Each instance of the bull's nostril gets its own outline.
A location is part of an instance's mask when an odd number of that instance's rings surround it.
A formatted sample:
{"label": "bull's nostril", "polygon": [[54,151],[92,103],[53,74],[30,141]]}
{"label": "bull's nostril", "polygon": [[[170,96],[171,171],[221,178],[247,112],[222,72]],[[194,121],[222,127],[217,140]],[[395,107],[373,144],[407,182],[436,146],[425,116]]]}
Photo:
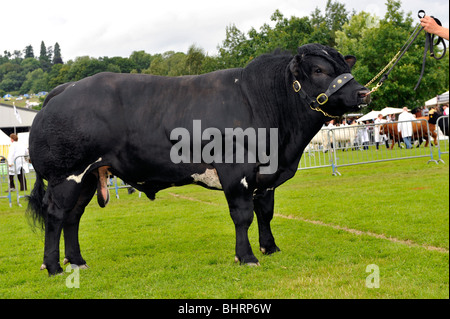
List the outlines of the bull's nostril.
{"label": "bull's nostril", "polygon": [[370,97],[370,91],[368,90],[362,90],[358,92],[358,98],[362,100],[362,102],[366,104],[370,103],[371,98]]}
{"label": "bull's nostril", "polygon": [[361,98],[368,96],[370,92],[369,90],[363,90],[358,92],[358,97],[362,97]]}

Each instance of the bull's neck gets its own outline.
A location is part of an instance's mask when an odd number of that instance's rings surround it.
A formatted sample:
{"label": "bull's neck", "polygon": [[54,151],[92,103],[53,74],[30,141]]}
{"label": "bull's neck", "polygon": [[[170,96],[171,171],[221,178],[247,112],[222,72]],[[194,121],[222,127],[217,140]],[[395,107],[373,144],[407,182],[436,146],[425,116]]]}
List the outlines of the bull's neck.
{"label": "bull's neck", "polygon": [[259,69],[257,74],[244,70],[245,84],[244,90],[247,96],[258,127],[267,127],[278,128],[279,148],[280,157],[283,157],[282,161],[288,165],[295,165],[299,162],[302,152],[313,137],[320,129],[327,118],[321,113],[312,110],[304,99],[294,91],[292,84],[294,79],[288,68],[289,61],[281,61],[282,63],[273,65],[270,67]]}
{"label": "bull's neck", "polygon": [[[305,148],[313,137],[314,137],[321,128],[327,119],[323,114],[312,110],[304,99],[302,99],[293,89],[288,92],[288,104],[291,111],[290,117],[284,117],[284,127],[289,127],[289,132],[280,127],[280,135],[284,135],[285,139],[282,143],[285,150],[284,154],[289,162],[293,161],[298,162]],[[287,83],[288,91],[292,86],[291,79],[287,79]]]}

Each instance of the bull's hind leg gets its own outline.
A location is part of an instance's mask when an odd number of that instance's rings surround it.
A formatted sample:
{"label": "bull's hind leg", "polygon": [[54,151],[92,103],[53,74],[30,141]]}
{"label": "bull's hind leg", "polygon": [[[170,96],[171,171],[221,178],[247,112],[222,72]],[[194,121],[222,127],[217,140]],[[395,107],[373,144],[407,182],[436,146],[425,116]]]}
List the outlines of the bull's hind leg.
{"label": "bull's hind leg", "polygon": [[253,202],[254,202],[254,208],[257,218],[258,223],[259,235],[260,249],[262,253],[267,254],[271,254],[280,251],[280,250],[276,244],[271,230],[270,223],[273,217],[274,211],[274,189],[270,189],[262,191],[255,191]]}
{"label": "bull's hind leg", "polygon": [[44,258],[41,269],[47,269],[49,274],[52,275],[59,273],[63,271],[60,265],[60,252],[59,248],[61,233],[65,217],[74,207],[78,199],[79,189],[75,183],[65,181],[56,185],[49,185],[46,196],[47,215],[45,222],[45,235]]}
{"label": "bull's hind leg", "polygon": [[63,224],[63,228],[65,247],[65,255],[64,264],[70,263],[77,265],[81,268],[87,268],[86,262],[81,255],[78,236],[80,219],[84,212],[86,207],[94,195],[96,190],[97,178],[92,174],[90,174],[83,180],[81,192],[75,207],[66,216]]}

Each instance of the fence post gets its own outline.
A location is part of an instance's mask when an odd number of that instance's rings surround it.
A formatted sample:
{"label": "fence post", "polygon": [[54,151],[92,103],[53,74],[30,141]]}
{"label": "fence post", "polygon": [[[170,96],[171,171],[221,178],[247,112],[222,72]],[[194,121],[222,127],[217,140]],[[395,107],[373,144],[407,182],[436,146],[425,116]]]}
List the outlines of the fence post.
{"label": "fence post", "polygon": [[332,169],[332,175],[335,176],[341,176],[341,174],[337,169],[337,145],[335,137],[335,131],[333,128],[328,130],[328,139],[330,142],[330,152],[332,152],[332,156],[330,156],[330,160]]}
{"label": "fence post", "polygon": [[[9,183],[9,167],[7,159],[3,156],[0,156],[0,163],[2,159],[3,161],[4,159],[4,164],[0,164],[1,165],[3,165],[2,174],[3,176],[3,172],[6,177],[7,189],[8,195],[6,196],[0,196],[0,198],[8,198],[9,202],[9,206],[11,209],[12,205],[12,202],[11,191]],[[1,189],[0,187],[1,191],[3,191],[2,187]]]}
{"label": "fence post", "polygon": [[[441,155],[443,154],[447,154],[449,153],[448,148],[449,137],[448,136],[449,132],[443,132],[441,131],[439,123],[442,122],[444,130],[448,130],[449,126],[449,116],[447,115],[448,116],[443,116],[439,117],[436,123],[437,134],[438,146],[438,161],[444,163],[446,163],[442,160]],[[446,142],[446,151],[442,151],[441,147],[445,140]],[[447,126],[443,125],[446,123],[443,121],[447,121]],[[441,140],[441,133],[444,134],[444,135]]]}
{"label": "fence post", "polygon": [[28,188],[26,178],[26,170],[24,169],[24,165],[28,165],[28,163],[25,159],[29,156],[27,155],[22,155],[24,156],[19,156],[14,159],[14,167],[17,167],[17,160],[20,159],[22,160],[22,185],[24,185],[23,194],[24,195],[20,195],[19,185],[20,186],[21,185],[18,174],[16,168],[14,171],[14,175],[15,181],[19,182],[16,186],[16,197],[17,203],[19,207],[23,207],[22,206],[19,199],[24,198],[27,196],[27,192]]}
{"label": "fence post", "polygon": [[425,120],[426,121],[427,129],[428,139],[429,143],[430,155],[431,159],[429,160],[428,160],[427,164],[431,162],[436,162],[434,163],[439,164],[439,162],[438,160],[434,160],[433,155],[433,148],[431,138],[432,140],[432,136],[429,126],[429,122]]}

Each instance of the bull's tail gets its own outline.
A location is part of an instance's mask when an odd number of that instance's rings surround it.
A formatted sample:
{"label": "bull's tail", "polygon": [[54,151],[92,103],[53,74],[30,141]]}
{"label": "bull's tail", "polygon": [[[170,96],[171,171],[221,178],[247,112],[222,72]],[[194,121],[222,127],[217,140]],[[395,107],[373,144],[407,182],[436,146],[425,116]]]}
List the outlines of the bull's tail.
{"label": "bull's tail", "polygon": [[44,203],[44,199],[46,191],[46,186],[42,177],[36,171],[36,181],[33,189],[28,197],[27,215],[30,219],[33,222],[34,226],[39,226],[44,229],[46,217],[46,208]]}

